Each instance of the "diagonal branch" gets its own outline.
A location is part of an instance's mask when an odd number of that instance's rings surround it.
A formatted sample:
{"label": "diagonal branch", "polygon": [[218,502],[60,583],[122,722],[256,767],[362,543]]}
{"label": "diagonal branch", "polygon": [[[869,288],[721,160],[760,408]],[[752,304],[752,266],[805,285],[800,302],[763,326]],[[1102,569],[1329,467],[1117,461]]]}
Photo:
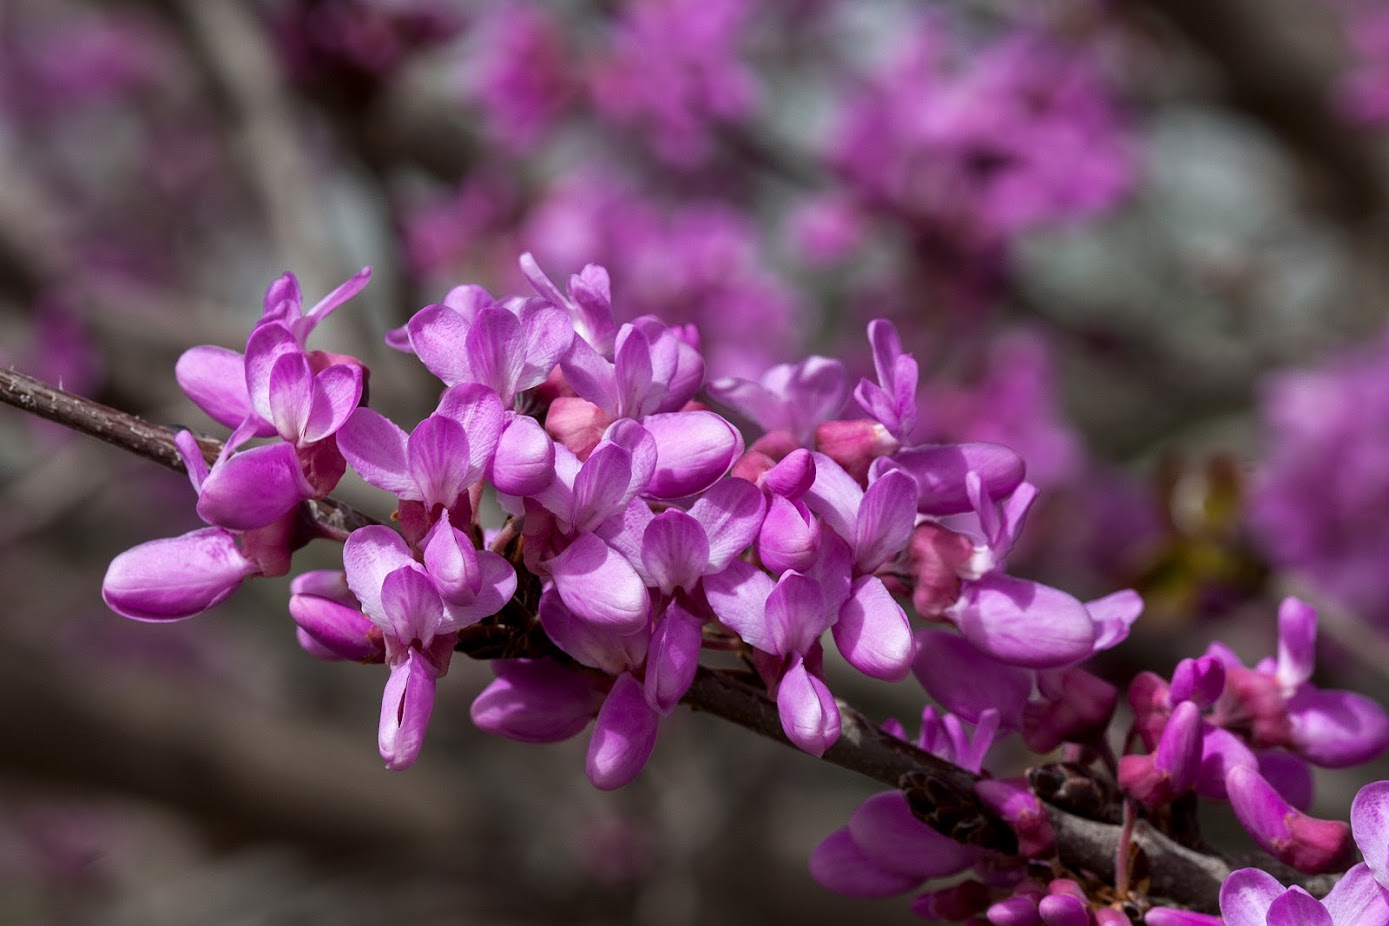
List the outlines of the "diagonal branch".
{"label": "diagonal branch", "polygon": [[[1008,852],[1012,847],[1012,832],[983,808],[972,790],[978,776],[925,752],[889,734],[848,705],[841,703],[842,731],[837,743],[824,754],[824,760],[892,787],[908,791],[915,807],[931,824],[959,840]],[[0,401],[79,431],[176,470],[183,471],[170,429],[51,386],[13,370],[0,370]],[[1195,909],[1216,910],[1219,886],[1232,867],[1225,859],[1184,848],[1146,825],[1140,825],[1135,839],[1148,857],[1153,892]],[[773,701],[738,674],[702,667],[683,702],[695,710],[712,714],[767,738],[790,746]],[[1053,805],[1047,805],[1063,866],[1113,882],[1115,852],[1121,834],[1118,826],[1085,818]],[[504,623],[485,623],[465,631],[458,648],[477,658],[495,658],[500,655],[561,656],[540,631],[528,604],[518,595],[519,607],[503,612]],[[340,531],[378,522],[331,498],[305,503],[313,520]],[[211,459],[221,450],[221,442],[203,436],[198,444]]]}

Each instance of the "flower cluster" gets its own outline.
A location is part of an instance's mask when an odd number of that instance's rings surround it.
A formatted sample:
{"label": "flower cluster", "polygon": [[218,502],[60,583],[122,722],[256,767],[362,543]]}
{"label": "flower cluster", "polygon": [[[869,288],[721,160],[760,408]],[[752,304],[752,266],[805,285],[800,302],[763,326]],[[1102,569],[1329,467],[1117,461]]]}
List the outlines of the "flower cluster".
{"label": "flower cluster", "polygon": [[[1012,830],[1016,842],[989,848],[957,843],[921,821],[903,792],[875,795],[813,854],[811,872],[827,887],[856,896],[887,896],[972,869],[973,877],[922,894],[914,907],[924,917],[1033,923],[1118,923],[1119,909],[1074,879],[1033,866],[1056,851],[1047,809],[1027,778],[992,778],[987,763],[990,746],[1015,732],[1037,754],[1060,748],[1096,781],[1106,777],[1129,812],[1169,820],[1186,794],[1228,801],[1257,844],[1305,872],[1338,871],[1351,861],[1351,828],[1308,816],[1311,765],[1342,768],[1368,761],[1389,745],[1389,715],[1369,698],[1312,686],[1316,612],[1292,598],[1280,609],[1278,656],[1248,668],[1223,644],[1178,665],[1170,679],[1144,672],[1128,688],[1135,741],[1148,751],[1114,758],[1104,738],[1120,692],[1081,664],[1125,639],[1143,604],[1131,590],[1084,603],[1056,588],[1008,574],[1007,561],[1037,494],[1018,453],[994,443],[914,444],[920,371],[888,320],[867,325],[873,376],[854,380],[841,360],[821,356],[708,383],[697,330],[646,315],[618,324],[607,270],[591,263],[559,288],[527,253],[519,265],[533,292],[499,299],[477,285],[458,286],[385,337],[389,345],[418,359],[443,385],[434,411],[408,430],[365,404],[367,370],[356,358],[307,349],[313,328],[368,283],[365,269],[307,310],[292,275],[272,283],[243,353],[205,345],[185,352],[175,371],[184,392],[232,433],[210,466],[190,432],[176,438],[208,528],[127,550],[112,563],[103,588],[109,606],[132,619],[184,619],[220,603],[248,576],[286,574],[292,552],[316,536],[343,542],[343,568],[296,576],[289,606],[301,647],[316,658],[386,664],[378,747],[389,768],[405,769],[418,759],[442,677],[468,629],[484,623],[542,635],[550,650],[492,662],[495,680],[473,700],[472,719],[483,730],[531,744],[569,739],[592,725],[585,772],[597,788],[619,788],[639,774],[654,749],[661,722],[691,690],[706,650],[732,651],[774,704],[787,740],[816,757],[835,747],[844,722],[824,667],[829,640],[850,668],[886,683],[914,677],[931,697],[915,746],[977,777],[977,801]],[[343,532],[318,526],[302,503],[327,496],[348,467],[392,498],[392,521]],[[1226,886],[1231,898],[1269,894],[1243,874]],[[483,524],[484,495],[509,516],[506,525]],[[1364,877],[1351,873],[1342,892],[1362,891]]]}

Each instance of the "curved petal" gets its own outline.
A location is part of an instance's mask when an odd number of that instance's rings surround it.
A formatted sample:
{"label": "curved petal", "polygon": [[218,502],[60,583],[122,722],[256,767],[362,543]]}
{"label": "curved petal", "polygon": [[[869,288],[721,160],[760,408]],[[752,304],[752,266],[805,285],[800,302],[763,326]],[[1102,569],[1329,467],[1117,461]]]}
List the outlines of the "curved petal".
{"label": "curved petal", "polygon": [[621,417],[640,418],[654,409],[665,392],[664,387],[653,383],[650,343],[643,332],[629,324],[624,324],[618,333],[614,361],[614,372],[617,396],[617,414]]}
{"label": "curved petal", "polygon": [[815,480],[803,499],[810,509],[847,542],[852,542],[856,535],[856,522],[858,511],[864,496],[864,491],[857,481],[830,457],[820,453],[814,453]]}
{"label": "curved petal", "polygon": [[462,426],[450,418],[435,414],[422,421],[409,436],[406,446],[406,461],[410,477],[417,489],[419,498],[427,509],[437,505],[451,508],[469,487],[469,440]]}
{"label": "curved petal", "polygon": [[588,751],[585,770],[591,782],[601,790],[613,790],[630,782],[644,767],[654,747],[660,718],[646,702],[642,686],[627,672],[617,678],[597,717]]}
{"label": "curved petal", "polygon": [[1389,716],[1377,702],[1357,693],[1334,690],[1321,690],[1304,685],[1286,704],[1296,750],[1314,764],[1330,768],[1344,768],[1370,761],[1379,755],[1389,743]]}
{"label": "curved petal", "polygon": [[470,625],[499,612],[514,595],[517,585],[517,577],[514,569],[504,557],[490,551],[479,551],[477,555],[481,578],[481,588],[470,601],[445,599],[445,608],[448,618],[447,626],[455,630]]}
{"label": "curved petal", "polygon": [[904,470],[916,479],[919,488],[918,509],[921,513],[940,516],[968,512],[972,507],[966,487],[966,475],[971,471],[978,472],[985,492],[991,498],[1000,498],[1009,494],[1021,484],[1025,474],[1025,461],[1014,451],[1000,445],[980,442],[949,445],[926,445],[905,449],[895,454],[887,465]]}
{"label": "curved petal", "polygon": [[1367,864],[1360,864],[1353,867],[1340,878],[1321,902],[1334,924],[1356,924],[1389,923],[1389,893],[1376,878]]}
{"label": "curved petal", "polygon": [[829,612],[821,585],[815,579],[793,572],[789,572],[782,575],[766,600],[766,619],[769,626],[774,646],[773,652],[779,655],[794,653],[805,655],[836,617]]}
{"label": "curved petal", "polygon": [[655,517],[647,526],[643,534],[641,559],[646,571],[663,594],[670,595],[677,589],[692,591],[709,564],[710,550],[709,540],[701,524],[688,514],[677,509],[670,509]]}
{"label": "curved petal", "polygon": [[307,357],[301,352],[297,353],[289,352],[279,356],[272,365],[269,383],[269,403],[272,421],[282,439],[292,444],[299,445],[308,442],[303,438],[312,407],[315,378]]}
{"label": "curved petal", "polygon": [[866,858],[885,870],[914,878],[918,883],[927,879],[947,876],[963,870],[981,858],[983,853],[979,848],[963,845],[936,831],[913,815],[902,792],[886,792],[869,797],[853,814],[848,825],[849,831]]}
{"label": "curved petal", "polygon": [[102,584],[102,598],[112,610],[126,617],[143,621],[180,620],[203,612],[222,602],[248,577],[257,573],[259,569],[242,555],[232,534],[220,528],[203,528],[175,538],[165,538],[141,544],[118,555],[109,566]]}
{"label": "curved petal", "polygon": [[680,498],[705,490],[726,474],[743,450],[742,436],[722,417],[708,410],[654,414],[646,417],[641,423],[655,440],[657,451],[656,467],[644,492],[658,499]]}
{"label": "curved petal", "polygon": [[421,649],[428,649],[433,642],[443,617],[443,602],[431,578],[417,563],[412,562],[396,569],[386,576],[380,592],[381,608],[387,620],[385,629],[403,648],[418,644]]}
{"label": "curved petal", "polygon": [[512,419],[500,436],[494,456],[487,472],[487,478],[500,493],[519,497],[532,496],[544,490],[555,478],[555,453],[554,442],[535,419],[527,416],[517,416]]}
{"label": "curved petal", "polygon": [[273,368],[280,358],[288,354],[304,355],[302,346],[286,326],[279,324],[262,324],[255,328],[248,339],[244,365],[244,377],[248,395],[252,408],[260,418],[267,422],[273,422],[274,416],[271,404],[271,380]]}
{"label": "curved petal", "polygon": [[303,440],[307,443],[317,442],[337,432],[356,408],[361,399],[363,386],[362,368],[353,364],[339,364],[330,365],[315,377],[314,386],[309,414],[303,430]]}
{"label": "curved petal", "polygon": [[882,581],[875,576],[864,576],[854,583],[852,595],[840,610],[833,632],[836,645],[847,661],[864,674],[887,681],[899,681],[908,675],[913,664],[914,648],[913,634],[906,614],[888,592]]}
{"label": "curved petal", "polygon": [[[215,346],[198,346],[185,351],[176,363],[175,374],[177,382],[186,395],[215,421],[229,428],[235,428],[254,412],[246,389],[245,358],[241,353]],[[267,436],[274,431],[267,425],[259,436]]]}
{"label": "curved petal", "polygon": [[552,585],[543,592],[539,605],[539,618],[547,636],[565,653],[582,665],[598,669],[611,676],[639,668],[647,658],[649,634],[642,632],[620,635],[577,616],[565,605],[556,588]]}
{"label": "curved petal", "polygon": [[814,453],[804,448],[797,448],[784,457],[762,476],[761,483],[769,492],[793,500],[800,499],[814,484],[817,473]]}
{"label": "curved petal", "polygon": [[449,307],[437,304],[424,307],[414,314],[405,326],[411,348],[428,370],[448,385],[475,381],[465,346],[470,326],[468,321]]}
{"label": "curved petal", "polygon": [[498,394],[504,406],[509,406],[515,396],[525,357],[525,341],[520,320],[508,310],[500,307],[486,307],[478,311],[465,339],[465,347],[473,380],[489,387]]}
{"label": "curved petal", "polygon": [[1203,738],[1201,763],[1194,789],[1200,795],[1211,799],[1222,800],[1228,797],[1226,782],[1230,771],[1238,767],[1253,770],[1258,769],[1258,760],[1240,737],[1220,727],[1205,725],[1202,729]]}
{"label": "curved petal", "polygon": [[523,361],[515,386],[517,392],[530,389],[544,382],[567,351],[574,338],[574,331],[566,311],[541,305],[537,308],[528,308],[520,314],[525,341]]}
{"label": "curved petal", "polygon": [[1292,689],[1309,679],[1315,668],[1315,654],[1317,614],[1314,608],[1294,597],[1289,596],[1281,603],[1278,614],[1279,636],[1278,640],[1277,675],[1280,683]]}
{"label": "curved petal", "polygon": [[481,590],[483,581],[478,552],[469,538],[444,518],[435,524],[425,542],[423,561],[441,596],[447,601],[471,601]]}
{"label": "curved petal", "polygon": [[1094,624],[1084,606],[1071,596],[1048,586],[994,573],[963,585],[959,601],[952,609],[958,626],[967,639],[985,653],[1010,664],[1033,668],[1057,667],[1080,661],[1091,654],[1095,637]]}
{"label": "curved petal", "polygon": [[637,633],[645,627],[649,610],[649,598],[644,583],[628,561],[594,534],[581,534],[564,550],[546,564],[556,588],[566,605],[577,615],[618,634]]}
{"label": "curved petal", "polygon": [[[382,631],[355,606],[356,602],[348,604],[318,594],[295,592],[289,600],[289,611],[301,634],[306,636],[318,647],[311,653],[318,657],[369,663],[384,661],[385,647]],[[341,573],[331,573],[342,586],[342,591],[347,592]]]}
{"label": "curved petal", "polygon": [[1389,891],[1389,781],[1378,781],[1362,787],[1354,799],[1350,814],[1350,819],[1355,841],[1375,879]]}
{"label": "curved petal", "polygon": [[866,898],[890,897],[912,890],[921,883],[921,879],[883,868],[868,858],[860,848],[847,827],[837,830],[819,844],[812,853],[809,864],[812,877],[824,887],[846,896]]}
{"label": "curved petal", "polygon": [[1295,924],[1299,926],[1335,926],[1330,913],[1323,904],[1300,887],[1294,886],[1288,889],[1269,906],[1268,915],[1269,922]]}
{"label": "curved petal", "polygon": [[436,680],[435,672],[418,650],[411,648],[405,661],[392,667],[390,677],[384,690],[378,738],[379,750],[389,769],[398,770],[410,767],[417,759],[433,708]]}
{"label": "curved petal", "polygon": [[294,446],[287,443],[277,443],[235,453],[213,467],[203,483],[197,506],[198,515],[209,524],[245,531],[266,526],[295,507],[301,501],[314,496],[315,491],[304,477]]}
{"label": "curved petal", "polygon": [[398,533],[383,525],[372,525],[355,530],[344,543],[343,558],[347,586],[361,604],[363,611],[379,626],[385,628],[388,623],[381,601],[381,590],[387,576],[398,569],[414,562],[406,542]]}
{"label": "curved petal", "polygon": [[407,434],[393,422],[371,409],[363,407],[355,410],[336,434],[336,443],[343,456],[367,483],[405,499],[419,501],[421,496],[407,465]]}
{"label": "curved petal", "polygon": [[948,630],[928,630],[920,632],[913,670],[924,689],[947,710],[974,724],[985,710],[994,709],[1000,712],[1003,728],[1017,730],[1022,724],[1023,709],[1032,693],[1034,673],[1013,665],[1006,664],[986,655],[962,636]]}
{"label": "curved petal", "polygon": [[577,395],[610,415],[616,415],[619,403],[615,369],[614,364],[604,358],[583,337],[575,337],[561,360],[561,366],[566,380]]}
{"label": "curved petal", "polygon": [[652,708],[665,715],[671,712],[693,683],[698,666],[702,643],[702,628],[704,621],[678,604],[672,604],[657,623],[650,645],[645,675],[645,695]]}
{"label": "curved petal", "polygon": [[466,481],[470,484],[478,479],[491,463],[508,416],[499,397],[488,387],[475,383],[464,383],[446,389],[434,414],[451,419],[459,424],[467,436],[469,473]]}
{"label": "curved petal", "polygon": [[1220,907],[1226,926],[1267,926],[1267,914],[1272,903],[1285,892],[1286,888],[1272,875],[1259,869],[1248,868],[1235,871],[1227,877],[1220,890]]}
{"label": "curved petal", "polygon": [[551,743],[568,739],[583,730],[593,718],[603,701],[603,692],[595,688],[588,674],[549,659],[494,661],[491,666],[498,677],[480,693],[471,706],[472,721],[483,731],[525,743]]}
{"label": "curved petal", "polygon": [[632,478],[632,457],[624,448],[612,443],[602,443],[582,465],[574,480],[573,511],[571,529],[576,532],[590,531],[606,519],[622,510],[630,496],[628,491]]}
{"label": "curved petal", "polygon": [[842,720],[834,699],[822,681],[808,672],[802,659],[797,656],[777,687],[777,705],[784,732],[794,745],[812,755],[819,757],[838,740]]}
{"label": "curved petal", "polygon": [[914,502],[917,492],[915,482],[904,473],[893,471],[885,474],[869,486],[858,509],[853,537],[856,569],[861,573],[871,573],[906,547],[915,522]]}
{"label": "curved petal", "polygon": [[812,567],[818,554],[821,535],[821,523],[803,503],[790,501],[778,495],[772,495],[770,505],[758,535],[758,556],[767,568],[778,573],[790,570],[804,571]]}
{"label": "curved petal", "polygon": [[763,571],[742,560],[734,559],[723,572],[705,577],[703,584],[706,598],[719,621],[734,631],[749,645],[764,652],[777,652],[777,645],[766,615],[767,600],[774,587],[774,581]]}
{"label": "curved petal", "polygon": [[746,480],[729,478],[716,483],[700,495],[689,510],[690,516],[700,523],[708,540],[708,571],[721,571],[757,537],[766,508],[764,494]]}

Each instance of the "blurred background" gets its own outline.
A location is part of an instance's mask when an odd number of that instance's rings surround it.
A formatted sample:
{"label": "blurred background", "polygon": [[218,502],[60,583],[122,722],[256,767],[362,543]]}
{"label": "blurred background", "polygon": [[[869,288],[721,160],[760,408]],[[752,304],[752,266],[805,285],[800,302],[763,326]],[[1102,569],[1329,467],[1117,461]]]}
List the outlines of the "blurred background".
{"label": "blurred background", "polygon": [[[1277,600],[1294,591],[1323,610],[1320,683],[1385,696],[1389,649],[1389,65],[1389,9],[1376,0],[1072,0],[1043,4],[994,0],[591,0],[265,0],[0,0],[0,362],[159,422],[219,433],[177,389],[172,367],[182,349],[207,342],[240,350],[271,279],[293,269],[310,303],[366,263],[373,283],[315,335],[314,347],[359,355],[371,368],[372,405],[412,423],[433,409],[439,387],[416,361],[385,348],[383,334],[460,282],[523,292],[515,258],[529,249],[556,280],[594,260],[610,269],[617,314],[697,323],[713,376],[755,376],[769,365],[826,352],[868,370],[864,323],[890,316],[923,366],[919,440],[984,439],[1018,448],[1043,493],[1012,569],[1088,598],[1132,585],[1149,603],[1133,637],[1096,669],[1117,682],[1144,666],[1163,672],[1219,637],[1251,662],[1273,652]],[[491,674],[460,659],[441,688],[428,744],[413,770],[385,772],[374,742],[383,669],[315,662],[295,646],[285,579],[250,583],[217,611],[177,626],[138,625],[105,611],[99,585],[109,559],[132,544],[198,527],[186,479],[8,409],[0,423],[0,924],[621,923],[913,922],[905,901],[857,902],[831,895],[808,878],[806,856],[873,788],[870,783],[703,716],[676,713],[643,777],[612,795],[593,791],[582,773],[585,740],[544,748],[486,739],[469,726],[467,706]],[[874,716],[914,724],[924,697],[914,682],[885,687],[846,672],[834,691]],[[1366,770],[1322,778],[1317,811],[1340,818]],[[377,517],[390,508],[350,480],[339,495]],[[326,544],[299,553],[295,569],[337,566]]]}

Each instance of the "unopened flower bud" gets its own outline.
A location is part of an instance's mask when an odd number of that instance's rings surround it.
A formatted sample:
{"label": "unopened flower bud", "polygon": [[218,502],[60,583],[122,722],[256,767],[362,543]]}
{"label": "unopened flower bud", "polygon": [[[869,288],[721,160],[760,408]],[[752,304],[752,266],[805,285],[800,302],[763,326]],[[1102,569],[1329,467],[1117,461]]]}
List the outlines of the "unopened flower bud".
{"label": "unopened flower bud", "polygon": [[1204,656],[1197,659],[1183,659],[1176,668],[1172,677],[1169,700],[1173,703],[1189,700],[1194,701],[1200,709],[1210,708],[1223,691],[1225,684],[1225,667],[1212,656]]}
{"label": "unopened flower bud", "polygon": [[883,425],[870,419],[847,420],[821,423],[816,429],[815,442],[818,450],[837,462],[861,484],[866,481],[870,465],[874,459],[890,454],[900,447],[900,442],[890,434]]}

